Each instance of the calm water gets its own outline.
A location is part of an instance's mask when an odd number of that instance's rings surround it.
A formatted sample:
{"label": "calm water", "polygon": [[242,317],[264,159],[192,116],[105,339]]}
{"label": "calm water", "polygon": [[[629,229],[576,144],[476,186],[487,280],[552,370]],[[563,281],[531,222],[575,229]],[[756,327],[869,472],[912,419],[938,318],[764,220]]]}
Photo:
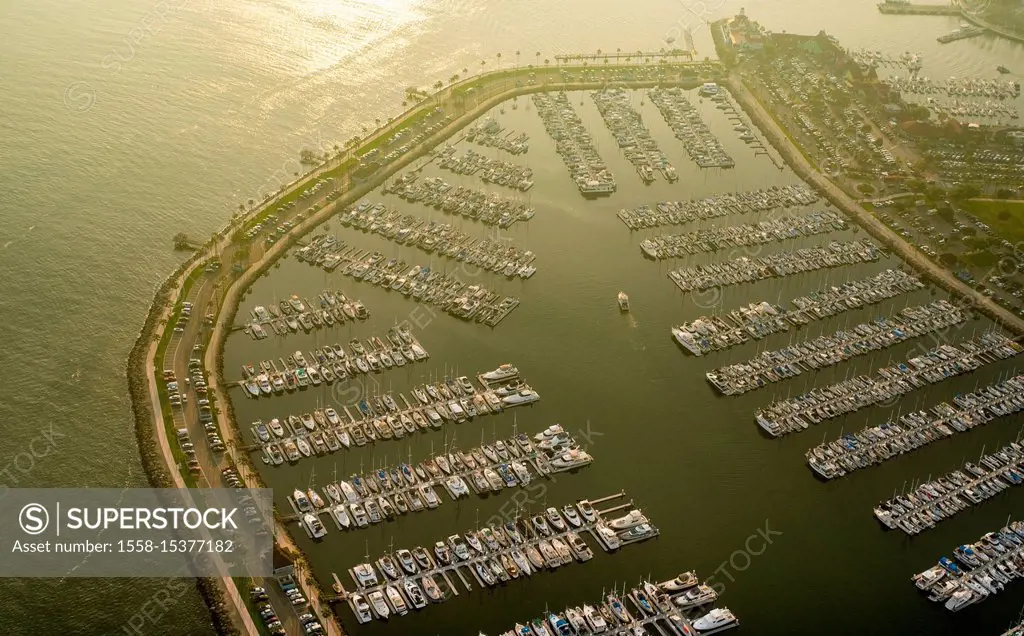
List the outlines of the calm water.
{"label": "calm water", "polygon": [[[614,2],[508,3],[486,8],[483,2],[122,2],[67,3],[12,0],[0,15],[3,90],[0,94],[0,298],[5,326],[0,377],[0,463],[5,467],[51,426],[57,435],[51,454],[10,468],[7,486],[143,485],[121,370],[154,288],[180,258],[169,251],[170,237],[180,229],[202,238],[222,225],[239,203],[274,188],[296,170],[299,149],[332,145],[399,111],[404,88],[499,63],[529,63],[564,51],[661,48],[666,37],[738,10],[742,3],[709,3],[710,15],[680,2],[657,0],[642,13]],[[773,392],[716,400],[699,375],[708,365],[749,357],[752,346],[697,362],[682,355],[668,339],[667,326],[703,311],[677,293],[664,276],[666,267],[641,260],[633,237],[612,215],[620,206],[793,181],[791,176],[738,149],[739,169],[721,174],[686,172],[678,187],[627,187],[633,174],[600,124],[592,127],[624,188],[608,202],[585,203],[574,194],[531,110],[506,111],[507,125],[531,131],[530,163],[540,175],[532,197],[538,217],[510,235],[540,255],[541,272],[525,284],[495,281],[500,290],[522,289],[523,306],[495,332],[440,316],[421,335],[433,355],[430,367],[385,377],[399,390],[448,364],[468,373],[513,360],[545,397],[542,403],[517,415],[519,430],[531,431],[556,421],[593,431],[594,466],[547,486],[551,504],[626,489],[662,528],[661,539],[499,592],[507,603],[475,593],[389,628],[409,633],[494,631],[551,606],[594,599],[605,585],[692,568],[708,576],[766,520],[783,535],[730,584],[724,599],[755,633],[847,633],[866,628],[892,633],[933,633],[968,624],[990,632],[1007,625],[1022,600],[1017,588],[954,620],[915,596],[906,578],[940,553],[1003,522],[1019,494],[995,501],[911,542],[876,529],[869,506],[905,480],[941,470],[1016,433],[1016,424],[1004,422],[835,484],[818,484],[802,464],[803,449],[819,440],[815,431],[774,443],[757,435],[750,413]],[[888,18],[877,15],[873,3],[742,2],[748,13],[776,31],[811,32],[824,28],[850,47],[925,53],[926,75],[994,75],[995,64],[1024,69],[1022,47],[984,37],[939,47],[933,38],[956,27],[956,19]],[[5,581],[0,613],[9,633],[115,633],[161,586],[160,581]],[[425,543],[489,517],[506,496],[470,501],[379,530],[332,539],[310,551],[322,571],[343,571],[367,551],[378,555],[393,537],[398,546]],[[290,261],[256,288],[253,299],[338,286],[355,293],[374,310],[373,324],[358,327],[360,336],[404,318],[414,305],[373,288],[317,273]],[[719,300],[726,309],[751,300],[786,298],[822,285],[827,275],[808,275],[726,291]],[[147,627],[149,633],[198,634],[207,620],[198,597],[190,593]],[[364,464],[428,453],[439,435],[418,437],[413,448],[394,443],[362,457]],[[508,415],[458,427],[460,446],[512,429]],[[906,401],[927,404],[995,375],[994,368]],[[273,473],[274,485],[288,490],[310,479],[308,465]],[[275,346],[241,343],[229,351],[229,368]],[[626,318],[614,310],[614,293],[628,290],[635,310]],[[831,280],[869,274],[887,265],[877,264],[830,273]],[[313,405],[306,396],[274,401],[281,413]],[[864,425],[860,416],[822,427],[820,433]],[[849,316],[852,322],[903,304],[902,300]],[[394,250],[376,238],[356,234],[354,244]],[[873,366],[863,359],[839,367],[830,377]],[[710,38],[703,29],[695,37],[700,54],[711,54]],[[358,470],[358,453],[337,466],[339,474]],[[687,166],[679,147],[663,144],[681,170]],[[334,462],[316,463],[317,479],[327,479]],[[808,333],[835,329],[845,318],[813,326]],[[579,108],[593,121],[593,106],[587,97]],[[255,405],[245,404],[242,415],[257,417]],[[664,126],[646,105],[652,127]],[[523,19],[543,10],[544,20]]]}

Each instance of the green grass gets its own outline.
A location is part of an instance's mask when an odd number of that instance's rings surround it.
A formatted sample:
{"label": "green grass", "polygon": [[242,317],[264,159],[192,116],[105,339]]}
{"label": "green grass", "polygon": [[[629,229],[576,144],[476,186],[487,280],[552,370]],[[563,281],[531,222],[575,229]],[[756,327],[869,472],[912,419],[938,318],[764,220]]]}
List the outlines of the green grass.
{"label": "green grass", "polygon": [[[1024,240],[1024,200],[993,200],[987,201],[969,200],[962,203],[962,207],[974,215],[993,230],[997,235],[1015,244]],[[1003,210],[1010,212],[1009,218],[1003,220],[998,217]]]}

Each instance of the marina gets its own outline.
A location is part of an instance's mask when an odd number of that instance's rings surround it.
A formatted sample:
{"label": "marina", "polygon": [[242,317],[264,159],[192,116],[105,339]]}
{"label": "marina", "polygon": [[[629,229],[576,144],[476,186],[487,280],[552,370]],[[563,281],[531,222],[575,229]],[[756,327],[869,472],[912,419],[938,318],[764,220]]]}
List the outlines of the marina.
{"label": "marina", "polygon": [[487,118],[479,123],[469,126],[466,131],[466,140],[484,147],[495,148],[513,155],[525,154],[529,148],[528,144],[529,136],[525,133],[517,133],[513,131],[506,131],[494,118]]}
{"label": "marina", "polygon": [[442,428],[445,423],[461,423],[479,416],[502,412],[506,409],[531,404],[540,400],[540,394],[516,376],[508,376],[505,381],[495,381],[482,390],[477,390],[466,376],[417,386],[412,389],[412,401],[402,393],[369,396],[359,399],[353,407],[342,406],[340,412],[332,407],[318,408],[310,412],[271,419],[266,425],[259,419],[250,427],[254,442],[247,450],[262,450],[263,463],[277,466],[304,458],[368,444],[381,440],[401,439],[416,432]]}
{"label": "marina", "polygon": [[[652,103],[655,104],[690,158],[701,168],[733,168],[736,162],[726,151],[719,140],[703,120],[697,108],[691,103],[681,88],[667,88],[665,89],[650,89],[647,94]],[[725,98],[724,90],[715,86],[712,98],[722,104]],[[710,90],[710,86],[706,86],[704,90]]]}
{"label": "marina", "polygon": [[[331,237],[319,234],[304,249],[312,248],[302,257],[296,254],[297,259],[329,271],[337,270],[342,274],[438,307],[447,313],[461,319],[496,326],[520,305],[520,299],[509,296],[503,297],[478,284],[468,285],[454,273],[447,273],[421,265],[410,265],[396,258],[386,259],[383,253],[343,246]],[[509,277],[517,276],[528,278],[536,271],[533,265],[510,262],[496,263],[491,270]]]}
{"label": "marina", "polygon": [[283,336],[301,331],[308,333],[316,329],[327,328],[369,318],[369,312],[360,300],[351,300],[341,291],[324,290],[314,302],[294,294],[288,299],[279,301],[277,305],[258,305],[250,312],[249,321],[244,326],[244,330],[255,340],[261,340],[268,337],[268,326],[276,335]]}
{"label": "marina", "polygon": [[871,240],[864,240],[841,243],[834,241],[825,246],[803,248],[790,252],[781,252],[761,257],[739,257],[732,261],[685,267],[669,271],[668,277],[683,292],[701,291],[715,287],[737,285],[772,278],[782,277],[805,272],[875,261],[882,256],[880,249]]}
{"label": "marina", "polygon": [[381,188],[385,194],[394,194],[403,199],[467,218],[492,226],[507,228],[518,222],[529,221],[535,214],[534,208],[515,199],[493,192],[487,192],[463,186],[455,186],[439,177],[425,177],[420,180],[420,175],[414,172],[408,172]]}
{"label": "marina", "polygon": [[593,459],[574,438],[556,424],[531,438],[523,433],[466,451],[459,451],[452,445],[449,452],[439,454],[417,463],[404,463],[388,468],[382,467],[361,475],[352,475],[349,479],[330,482],[318,491],[313,487],[297,489],[287,498],[294,514],[284,520],[306,522],[306,514],[331,518],[338,530],[360,529],[385,522],[406,513],[437,509],[445,500],[438,493],[446,493],[453,502],[471,495],[486,496],[508,488],[525,487],[535,481],[591,465]]}
{"label": "marina", "polygon": [[456,148],[449,145],[435,152],[435,163],[441,168],[459,175],[475,175],[486,183],[499,185],[524,192],[532,188],[534,184],[532,179],[533,173],[531,169],[503,160],[490,158],[472,149],[467,149],[461,157],[456,155]]}
{"label": "marina", "polygon": [[860,432],[843,434],[839,439],[811,448],[806,454],[808,465],[817,474],[827,480],[837,478],[856,470],[879,464],[892,458],[912,451],[938,440],[964,432],[998,418],[1013,415],[1024,409],[1024,376],[1018,375],[1004,382],[994,384],[969,394],[954,397],[952,405],[946,402],[937,405],[926,411],[918,411],[899,416],[895,422],[890,421],[878,426],[866,428]]}
{"label": "marina", "polygon": [[363,201],[340,214],[339,221],[342,225],[377,234],[401,245],[413,246],[429,254],[436,253],[456,261],[468,263],[498,273],[504,273],[510,266],[514,277],[528,278],[536,272],[534,254],[500,239],[478,238],[457,229],[451,224],[432,221],[387,208],[384,204]]}
{"label": "marina", "polygon": [[[546,615],[523,623],[517,623],[513,629],[503,632],[498,636],[535,636],[539,634],[551,636],[599,634],[605,632],[623,634],[649,634],[648,626],[660,635],[692,636],[696,634],[713,634],[739,626],[739,619],[727,608],[714,609],[709,612],[702,612],[717,599],[717,593],[708,585],[699,583],[695,574],[691,571],[682,573],[675,578],[656,584],[646,580],[632,589],[614,590],[596,603],[564,608],[561,612],[544,610]],[[700,608],[696,619],[688,617],[688,613]]]}
{"label": "marina", "polygon": [[630,209],[621,209],[617,214],[618,218],[631,230],[647,229],[671,225],[680,225],[700,220],[714,219],[732,215],[743,215],[758,212],[765,212],[780,208],[811,205],[819,200],[818,195],[803,183],[744,192],[726,193],[703,198],[683,201],[665,201],[657,203],[654,207],[645,205]]}
{"label": "marina", "polygon": [[772,334],[788,331],[791,327],[805,325],[815,320],[819,320],[923,288],[924,284],[916,277],[902,270],[889,269],[871,277],[821,289],[790,301],[796,308],[788,310],[768,302],[752,303],[721,316],[702,316],[690,322],[670,328],[673,337],[682,348],[696,356],[701,356],[712,351],[724,350],[747,342],[752,338],[757,340]]}
{"label": "marina", "polygon": [[430,355],[408,328],[391,328],[387,334],[387,341],[374,335],[364,343],[354,338],[348,342],[348,352],[341,344],[325,345],[306,353],[298,350],[285,358],[262,360],[258,365],[252,364],[243,365],[243,379],[236,382],[250,398],[268,397],[337,381],[343,382],[363,374],[377,373],[427,360]]}
{"label": "marina", "polygon": [[956,612],[1000,593],[1013,581],[1024,576],[1024,522],[1007,520],[1007,525],[997,531],[987,533],[974,543],[960,545],[953,550],[954,558],[941,557],[937,565],[912,577],[915,586],[927,594],[930,601],[942,603],[947,610]]}
{"label": "marina", "polygon": [[849,226],[843,216],[831,211],[822,211],[790,216],[786,215],[752,224],[712,227],[681,234],[656,236],[642,241],[639,247],[644,256],[654,260],[677,258],[702,252],[711,253],[731,248],[765,244],[819,235],[845,229]]}
{"label": "marina", "polygon": [[737,395],[811,371],[828,367],[867,353],[884,349],[901,342],[967,321],[967,315],[947,300],[939,300],[922,306],[907,307],[890,317],[883,317],[807,341],[797,343],[778,350],[766,350],[749,360],[717,368],[706,373],[706,378],[716,390],[725,395]]}
{"label": "marina", "polygon": [[908,492],[896,495],[874,507],[875,518],[889,529],[899,529],[911,536],[934,527],[937,523],[983,502],[1024,481],[1024,448],[1019,444],[1018,440],[993,453],[983,454],[974,462],[965,462],[962,467],[952,471],[934,480],[930,478]]}
{"label": "marina", "polygon": [[777,401],[755,413],[755,420],[761,428],[774,437],[807,429],[812,424],[853,412],[865,407],[892,400],[923,386],[940,382],[949,378],[971,372],[986,365],[1018,355],[1022,349],[1021,345],[999,332],[991,331],[980,336],[963,341],[956,345],[944,344],[904,362],[880,368],[870,375],[861,375],[835,383],[826,387],[820,387],[795,397]]}
{"label": "marina", "polygon": [[593,558],[593,550],[582,535],[589,535],[600,548],[608,552],[658,536],[659,531],[630,501],[601,511],[596,506],[624,497],[624,492],[595,500],[584,500],[557,508],[553,506],[538,514],[520,516],[480,527],[436,542],[430,551],[421,546],[385,554],[375,561],[358,564],[348,571],[358,591],[346,594],[345,598],[360,623],[408,614],[408,608],[421,609],[432,603],[439,603],[459,594],[458,583],[470,592],[474,583],[482,589],[503,585],[515,579],[525,579],[544,570],[553,570],[574,562],[585,562]]}
{"label": "marina", "polygon": [[617,189],[614,177],[594,146],[590,134],[568,99],[567,94],[563,91],[555,94],[549,93],[534,93],[531,98],[537,113],[542,119],[545,129],[556,145],[556,151],[569,170],[571,178],[581,194],[587,197],[608,196]]}
{"label": "marina", "polygon": [[658,173],[668,182],[678,181],[676,170],[651,136],[640,115],[630,104],[630,92],[622,89],[611,88],[590,93],[604,122],[615,138],[617,144],[625,157],[635,168],[642,181],[647,184],[653,183]]}

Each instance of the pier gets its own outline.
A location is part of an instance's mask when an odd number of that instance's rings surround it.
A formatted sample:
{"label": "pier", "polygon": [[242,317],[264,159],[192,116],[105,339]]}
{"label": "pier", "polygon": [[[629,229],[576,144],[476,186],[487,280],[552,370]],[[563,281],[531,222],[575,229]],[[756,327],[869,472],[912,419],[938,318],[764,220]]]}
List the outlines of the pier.
{"label": "pier", "polygon": [[793,326],[802,326],[849,310],[856,309],[923,288],[924,284],[917,278],[903,271],[889,269],[875,276],[824,288],[790,301],[796,308],[787,310],[766,301],[750,304],[721,316],[704,316],[671,329],[672,336],[684,350],[698,356],[746,343],[752,338],[757,340],[773,334],[787,331]]}
{"label": "pier", "polygon": [[991,385],[973,393],[955,396],[953,405],[943,402],[926,411],[919,411],[900,416],[896,422],[889,421],[879,426],[867,428],[857,433],[847,433],[838,439],[812,448],[806,454],[809,467],[816,473],[827,480],[843,476],[853,471],[875,465],[955,434],[964,432],[998,418],[1015,414],[1024,409],[1024,375],[1018,375],[1004,382]]}
{"label": "pier", "polygon": [[[406,614],[409,606],[422,609],[429,601],[440,602],[459,592],[450,575],[454,574],[467,592],[473,590],[464,573],[482,589],[529,577],[534,573],[546,569],[552,570],[576,561],[585,562],[593,558],[593,551],[581,535],[588,534],[607,552],[658,536],[659,532],[638,510],[617,519],[607,519],[593,507],[593,502],[583,501],[528,518],[516,519],[450,536],[446,542],[438,542],[431,553],[421,547],[386,554],[372,563],[362,563],[348,570],[358,592],[348,594],[346,598],[361,623],[369,622],[374,614],[381,619]],[[441,575],[452,594],[429,593],[440,589],[434,577]],[[373,611],[358,612],[357,606],[365,597]],[[621,492],[611,497],[623,497]]]}
{"label": "pier", "polygon": [[899,529],[911,536],[931,528],[937,523],[981,503],[1011,487],[1024,483],[1024,448],[1017,441],[991,454],[982,454],[976,462],[966,462],[964,466],[934,480],[929,479],[906,494],[895,495],[874,508],[874,516],[889,529]]}
{"label": "pier", "polygon": [[626,159],[632,163],[641,179],[645,183],[652,183],[655,179],[657,170],[669,182],[678,181],[678,175],[666,156],[660,149],[643,122],[642,117],[630,104],[630,92],[620,89],[605,89],[593,92],[591,96],[606,126],[615,138]]}
{"label": "pier", "polygon": [[[383,188],[384,194],[393,194],[405,200],[433,208],[492,226],[503,228],[510,227],[516,223],[529,221],[535,214],[535,209],[526,202],[497,192],[491,192],[460,185],[454,185],[439,177],[422,177],[416,172],[407,172]],[[434,246],[442,254],[454,257],[457,252],[453,251],[449,254],[446,250]]]}
{"label": "pier", "polygon": [[447,146],[435,152],[437,166],[459,175],[475,175],[485,183],[499,185],[523,192],[530,190],[534,184],[532,179],[533,171],[529,168],[515,164],[509,161],[487,157],[471,148],[466,150],[463,155],[457,157],[455,147]]}
{"label": "pier", "polygon": [[1024,570],[1024,522],[1008,520],[1007,525],[998,531],[987,533],[975,543],[961,545],[953,550],[955,561],[943,556],[937,565],[912,577],[917,588],[929,593],[929,601],[943,603],[947,610],[956,612],[999,593]]}
{"label": "pier", "polygon": [[755,258],[741,257],[731,261],[671,270],[667,276],[682,292],[701,291],[715,287],[736,285],[755,281],[853,264],[877,261],[881,256],[881,250],[873,243],[867,239],[844,243],[832,242],[826,246],[804,248],[791,252],[783,252]]}
{"label": "pier", "polygon": [[917,4],[904,0],[887,0],[877,5],[880,13],[892,15],[921,15],[944,16],[961,16],[961,10],[955,1],[948,4]]}
{"label": "pier", "polygon": [[883,317],[807,341],[794,344],[778,350],[764,351],[750,360],[721,367],[707,372],[706,377],[715,389],[725,395],[737,395],[765,387],[773,383],[798,376],[804,372],[826,368],[858,356],[884,349],[919,336],[965,322],[968,315],[946,300],[940,300],[921,306],[907,307],[893,316]]}
{"label": "pier", "polygon": [[745,247],[820,235],[848,228],[846,220],[835,212],[822,211],[795,215],[786,215],[752,224],[711,227],[683,234],[663,235],[645,239],[640,245],[643,255],[653,260],[662,260],[700,253],[712,253],[734,247]]}
{"label": "pier", "polygon": [[944,44],[964,39],[972,38],[982,35],[988,31],[985,28],[976,26],[966,26],[953,31],[947,34],[937,37],[937,42]]}
{"label": "pier", "polygon": [[817,388],[796,397],[774,402],[755,413],[755,421],[768,433],[776,437],[807,429],[809,425],[840,416],[903,395],[923,386],[973,371],[988,364],[1014,357],[1022,351],[1022,346],[999,332],[988,332],[982,336],[964,341],[956,345],[945,344],[900,364],[881,368],[870,375],[860,375],[823,388]]}
{"label": "pier", "polygon": [[567,94],[563,91],[556,93],[534,93],[531,97],[537,113],[541,118],[545,129],[556,145],[556,151],[562,159],[574,183],[582,195],[589,197],[608,195],[615,191],[617,187],[614,177],[594,146],[590,134],[568,99]]}
{"label": "pier", "polygon": [[594,460],[571,435],[565,434],[543,440],[532,440],[525,435],[521,435],[463,452],[452,450],[414,464],[403,463],[389,468],[381,468],[364,475],[353,475],[350,479],[326,484],[319,492],[312,487],[300,490],[313,502],[320,500],[323,506],[301,504],[292,496],[287,497],[293,514],[280,517],[283,522],[300,521],[304,514],[329,515],[339,530],[356,529],[383,522],[399,514],[435,509],[444,502],[436,491],[446,491],[452,501],[474,494],[483,496],[509,488],[526,486],[535,480],[589,466]]}
{"label": "pier", "polygon": [[319,296],[316,302],[294,295],[275,304],[257,305],[250,312],[249,321],[242,325],[235,325],[232,330],[245,330],[255,341],[267,338],[266,328],[269,327],[276,335],[283,336],[301,331],[308,333],[316,329],[367,319],[370,313],[360,300],[351,300],[341,291],[324,290]]}
{"label": "pier", "polygon": [[754,191],[726,193],[703,198],[680,201],[665,201],[657,203],[653,207],[646,205],[631,209],[622,209],[617,214],[618,218],[631,230],[647,229],[671,225],[680,225],[700,220],[715,219],[731,215],[743,215],[783,208],[811,205],[819,200],[818,195],[805,185],[778,186]]}
{"label": "pier", "polygon": [[[735,161],[725,150],[721,143],[703,120],[700,114],[680,88],[651,88],[647,94],[652,103],[656,106],[690,158],[701,168],[731,168],[735,166]],[[719,101],[724,100],[724,93],[720,94],[716,91],[711,99]]]}

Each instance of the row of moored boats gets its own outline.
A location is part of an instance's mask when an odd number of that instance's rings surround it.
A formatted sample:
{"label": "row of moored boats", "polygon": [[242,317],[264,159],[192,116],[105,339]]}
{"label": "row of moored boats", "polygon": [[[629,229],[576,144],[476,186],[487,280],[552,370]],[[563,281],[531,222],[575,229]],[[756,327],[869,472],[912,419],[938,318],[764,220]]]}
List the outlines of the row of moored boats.
{"label": "row of moored boats", "polygon": [[625,158],[633,164],[642,180],[647,184],[654,182],[659,172],[667,182],[674,182],[679,179],[675,169],[643,123],[642,115],[629,103],[632,92],[621,88],[607,88],[590,94],[606,125],[613,135]]}
{"label": "row of moored boats", "polygon": [[535,214],[535,209],[526,203],[496,192],[489,192],[464,186],[456,186],[439,177],[420,177],[419,173],[409,172],[383,187],[383,192],[387,194],[391,193],[403,199],[494,226],[506,228],[517,222],[530,220]]}
{"label": "row of moored boats", "polygon": [[606,196],[616,191],[617,185],[613,175],[597,151],[590,133],[569,101],[567,93],[561,91],[556,93],[539,92],[532,95],[533,104],[546,130],[555,143],[555,149],[569,170],[572,180],[582,195],[587,197]]}
{"label": "row of moored boats", "polygon": [[500,185],[522,191],[526,191],[532,188],[534,184],[532,169],[502,159],[492,158],[469,148],[460,156],[456,154],[456,148],[452,146],[446,146],[435,152],[435,163],[441,168],[462,175],[476,175],[486,183]]}
{"label": "row of moored boats", "polygon": [[731,168],[735,166],[735,161],[724,148],[718,139],[703,120],[699,111],[688,99],[685,91],[677,87],[650,89],[647,94],[652,103],[657,107],[677,138],[682,142],[684,149],[693,161],[701,168]]}
{"label": "row of moored boats", "polygon": [[296,295],[281,301],[276,305],[257,305],[251,311],[246,330],[254,339],[261,340],[267,337],[266,327],[270,327],[277,335],[284,336],[301,330],[308,333],[315,329],[334,326],[369,318],[369,312],[361,301],[348,299],[342,291],[325,290],[318,297],[318,303],[313,303]]}
{"label": "row of moored boats", "polygon": [[803,183],[788,185],[776,185],[768,188],[742,192],[730,192],[697,199],[658,202],[654,207],[643,205],[636,208],[619,210],[617,217],[631,230],[646,229],[670,225],[679,225],[701,220],[714,219],[732,215],[741,215],[781,208],[812,205],[820,199],[815,191]]}

